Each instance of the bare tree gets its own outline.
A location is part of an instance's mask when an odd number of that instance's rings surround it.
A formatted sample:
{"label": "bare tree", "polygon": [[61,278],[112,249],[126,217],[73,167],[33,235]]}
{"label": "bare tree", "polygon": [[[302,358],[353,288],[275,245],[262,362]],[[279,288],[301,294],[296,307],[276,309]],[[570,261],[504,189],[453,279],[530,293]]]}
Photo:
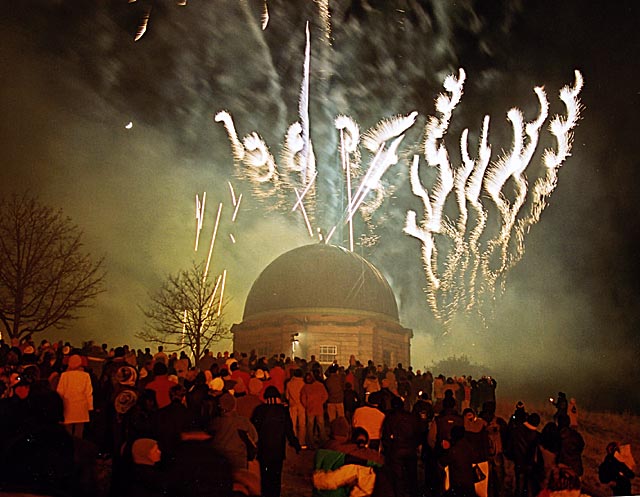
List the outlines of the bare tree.
{"label": "bare tree", "polygon": [[27,335],[45,330],[51,327],[64,328],[70,321],[78,318],[79,310],[90,306],[97,295],[103,291],[104,270],[103,259],[95,260],[83,250],[82,231],[60,210],[56,210],[40,203],[28,194],[14,195],[0,203],[0,322],[10,338],[21,338]]}
{"label": "bare tree", "polygon": [[220,280],[206,278],[204,265],[194,263],[191,268],[169,276],[158,291],[150,295],[151,303],[143,311],[148,321],[143,331],[136,334],[138,338],[178,348],[188,347],[197,361],[212,344],[230,336],[228,327],[224,322],[224,306],[220,302],[221,287]]}

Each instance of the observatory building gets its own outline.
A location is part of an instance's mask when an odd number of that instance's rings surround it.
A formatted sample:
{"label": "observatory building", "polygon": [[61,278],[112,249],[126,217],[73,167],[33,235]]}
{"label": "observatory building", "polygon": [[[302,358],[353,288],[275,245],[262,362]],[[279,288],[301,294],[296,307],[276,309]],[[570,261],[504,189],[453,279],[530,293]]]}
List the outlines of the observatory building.
{"label": "observatory building", "polygon": [[243,321],[232,326],[234,350],[249,352],[254,348],[259,357],[282,353],[308,359],[312,354],[322,363],[327,364],[337,360],[340,365],[347,365],[352,354],[365,365],[370,358],[377,364],[395,365],[399,362],[410,364],[410,340],[414,333],[400,324],[395,296],[385,277],[370,263],[358,255],[339,247],[320,243],[300,247],[279,256],[264,269],[250,289],[244,308]]}

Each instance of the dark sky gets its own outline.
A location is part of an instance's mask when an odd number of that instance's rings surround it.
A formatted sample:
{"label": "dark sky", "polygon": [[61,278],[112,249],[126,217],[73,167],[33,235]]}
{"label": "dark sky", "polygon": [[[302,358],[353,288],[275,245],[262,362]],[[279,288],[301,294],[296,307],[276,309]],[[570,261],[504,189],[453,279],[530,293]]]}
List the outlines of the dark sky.
{"label": "dark sky", "polygon": [[[447,356],[466,354],[473,361],[519,381],[569,393],[591,403],[600,397],[605,384],[624,394],[639,351],[638,187],[637,124],[639,95],[638,1],[595,2],[551,0],[532,2],[331,1],[331,46],[325,42],[326,31],[316,1],[268,1],[270,20],[265,31],[260,28],[261,1],[248,0],[189,1],[184,7],[168,1],[147,2],[61,0],[4,2],[0,19],[0,137],[0,192],[28,190],[66,213],[84,230],[89,251],[106,257],[108,291],[64,337],[140,345],[132,336],[144,325],[140,306],[165,277],[205,257],[219,202],[223,202],[223,216],[213,258],[214,273],[228,272],[229,321],[240,322],[244,300],[251,284],[268,263],[286,250],[311,242],[299,213],[290,213],[291,191],[283,195],[285,207],[257,197],[241,166],[235,166],[224,128],[212,118],[222,108],[232,113],[240,137],[257,130],[278,159],[286,128],[297,119],[306,21],[311,23],[310,122],[319,173],[314,222],[325,231],[335,224],[345,202],[333,119],[341,113],[355,118],[363,132],[386,117],[418,111],[419,117],[400,147],[400,160],[384,177],[387,195],[368,227],[359,221],[358,232],[377,242],[357,249],[385,273],[398,297],[403,325],[415,329],[411,360],[417,369]],[[540,220],[527,235],[524,259],[509,272],[485,329],[472,319],[456,322],[445,339],[426,302],[419,241],[401,232],[407,209],[421,209],[408,183],[408,168],[445,77],[463,67],[467,74],[464,95],[451,121],[449,151],[459,153],[457,137],[466,126],[475,141],[485,113],[491,117],[492,160],[512,145],[506,111],[518,106],[530,121],[537,111],[533,86],[545,86],[552,116],[565,111],[557,96],[561,87],[572,83],[575,68],[584,75],[582,118],[575,130],[572,154],[560,169],[558,183]],[[199,252],[193,252],[195,195],[207,191],[207,207]],[[528,174],[533,184],[543,149],[554,145],[546,128]],[[243,198],[237,221],[232,224],[229,181]],[[146,34],[134,43],[139,19],[152,7]],[[624,404],[638,408],[637,388]]]}

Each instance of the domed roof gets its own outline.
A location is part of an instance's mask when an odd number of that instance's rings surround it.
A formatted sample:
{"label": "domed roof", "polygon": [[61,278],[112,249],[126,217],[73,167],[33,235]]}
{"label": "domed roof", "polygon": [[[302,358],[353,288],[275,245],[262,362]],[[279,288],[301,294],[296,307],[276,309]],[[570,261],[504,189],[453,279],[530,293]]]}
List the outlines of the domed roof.
{"label": "domed roof", "polygon": [[383,275],[370,263],[357,254],[336,246],[319,243],[300,247],[285,253],[277,258],[265,268],[254,283],[246,299],[243,320],[262,314],[286,310],[330,309],[380,314],[397,322],[399,321],[397,305],[392,289]]}

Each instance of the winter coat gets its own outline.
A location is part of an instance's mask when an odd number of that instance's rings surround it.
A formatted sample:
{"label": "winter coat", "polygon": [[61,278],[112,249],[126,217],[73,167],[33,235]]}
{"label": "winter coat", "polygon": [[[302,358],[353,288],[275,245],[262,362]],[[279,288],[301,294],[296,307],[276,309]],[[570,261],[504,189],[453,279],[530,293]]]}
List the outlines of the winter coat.
{"label": "winter coat", "polygon": [[417,416],[402,409],[395,409],[388,413],[384,420],[382,428],[382,441],[385,457],[394,458],[402,458],[417,455],[417,448],[420,442],[421,428],[419,420]]}
{"label": "winter coat", "polygon": [[280,403],[271,403],[269,398],[267,403],[257,406],[254,411],[251,421],[255,427],[258,435],[257,459],[261,462],[279,462],[285,459],[286,449],[286,441],[299,452],[301,448],[299,442],[294,433],[293,428],[292,421],[287,407]]}
{"label": "winter coat", "polygon": [[582,461],[582,455],[585,445],[583,437],[575,430],[568,427],[560,429],[560,451],[557,458],[558,464],[564,464],[572,468],[578,476],[582,476],[584,471]]}
{"label": "winter coat", "polygon": [[86,372],[81,370],[69,370],[62,373],[57,387],[57,391],[63,399],[64,409],[64,424],[89,422],[89,411],[93,410],[93,392],[90,375]]}
{"label": "winter coat", "polygon": [[516,425],[513,429],[508,441],[508,449],[506,454],[514,463],[516,467],[527,468],[533,468],[535,461],[540,434],[536,429],[527,423]]}
{"label": "winter coat", "polygon": [[315,380],[313,383],[305,383],[305,384],[301,391],[301,402],[304,407],[308,415],[322,415],[324,412],[324,404],[328,399],[328,394],[323,384]]}
{"label": "winter coat", "polygon": [[258,441],[258,435],[255,427],[248,418],[238,415],[234,410],[212,420],[210,429],[213,434],[213,441],[212,445],[216,449],[228,459],[234,469],[246,469],[248,466],[247,451],[247,447],[240,435],[238,431],[246,431],[249,439],[256,445]]}
{"label": "winter coat", "polygon": [[304,380],[300,377],[293,376],[287,384],[286,389],[286,399],[290,407],[293,408],[301,405],[301,398],[300,398],[302,389],[305,385]]}
{"label": "winter coat", "polygon": [[352,421],[353,428],[361,427],[365,429],[372,440],[379,440],[381,437],[382,427],[385,416],[385,414],[379,410],[373,407],[366,405],[355,410]]}

